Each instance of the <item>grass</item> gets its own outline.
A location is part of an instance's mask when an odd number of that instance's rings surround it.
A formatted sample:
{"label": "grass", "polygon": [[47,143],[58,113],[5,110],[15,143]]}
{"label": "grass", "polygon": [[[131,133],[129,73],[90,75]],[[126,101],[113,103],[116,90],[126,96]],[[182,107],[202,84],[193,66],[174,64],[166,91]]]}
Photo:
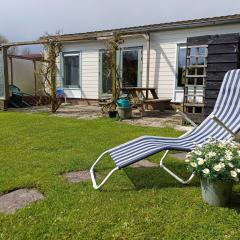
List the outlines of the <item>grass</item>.
{"label": "grass", "polygon": [[[128,168],[114,174],[101,192],[93,190],[91,182],[68,184],[60,174],[70,171],[88,169],[100,153],[108,148],[142,135],[179,136],[181,133],[171,129],[163,129],[132,126],[105,119],[87,121],[87,120],[66,119],[44,114],[0,113],[0,122],[1,126],[0,137],[0,195],[21,187],[37,187],[45,196],[44,200],[34,203],[12,215],[6,215],[0,214],[0,239],[132,239],[240,239],[239,224],[240,220],[239,209],[239,186],[235,186],[234,191],[233,204],[228,208],[217,208],[209,206],[203,203],[201,198],[199,184],[197,178],[191,185],[183,187],[159,168],[147,169],[136,169]],[[168,165],[173,168],[183,176],[188,176],[182,163],[173,159],[168,159]],[[101,166],[101,174],[105,173],[113,166],[113,162],[108,159]],[[150,159],[157,162],[160,155],[156,155]]]}

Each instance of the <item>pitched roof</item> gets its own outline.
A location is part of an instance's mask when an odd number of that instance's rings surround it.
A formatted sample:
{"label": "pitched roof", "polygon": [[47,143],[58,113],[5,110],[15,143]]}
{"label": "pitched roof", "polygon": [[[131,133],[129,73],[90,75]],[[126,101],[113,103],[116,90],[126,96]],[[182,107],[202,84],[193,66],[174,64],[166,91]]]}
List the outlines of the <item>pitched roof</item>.
{"label": "pitched roof", "polygon": [[83,35],[95,37],[93,36],[99,36],[109,34],[113,32],[117,32],[125,34],[136,33],[150,32],[175,29],[191,28],[205,26],[220,25],[225,24],[236,23],[240,23],[240,14],[233,14],[235,15],[220,16],[216,17],[204,18],[189,20],[180,21],[168,22],[156,24],[137,26],[133,27],[119,28],[103,30],[97,31],[85,32],[70,34],[65,34],[61,35],[63,38],[66,37],[85,36]]}

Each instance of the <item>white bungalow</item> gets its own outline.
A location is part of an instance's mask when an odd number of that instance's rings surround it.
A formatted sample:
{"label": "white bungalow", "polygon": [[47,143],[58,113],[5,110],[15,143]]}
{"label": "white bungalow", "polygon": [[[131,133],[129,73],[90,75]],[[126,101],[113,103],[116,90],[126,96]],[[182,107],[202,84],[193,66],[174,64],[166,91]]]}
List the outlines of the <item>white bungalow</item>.
{"label": "white bungalow", "polygon": [[[104,65],[105,51],[104,39],[115,33],[121,34],[123,41],[118,51],[117,60],[121,73],[121,85],[133,87],[155,87],[159,99],[172,99],[172,102],[179,103],[183,102],[183,93],[182,74],[179,73],[186,63],[186,46],[187,38],[192,37],[217,34],[240,33],[240,14],[234,15],[165,23],[125,28],[84,33],[68,34],[62,35],[63,49],[61,56],[58,60],[58,86],[63,87],[68,98],[77,101],[86,99],[91,100],[96,100],[101,98],[106,95],[111,94],[111,80],[106,74],[106,66]],[[0,92],[2,101],[7,97],[4,94],[4,83],[6,84],[6,78],[4,82],[4,72],[2,67],[0,71],[1,75],[0,80]]]}
{"label": "white bungalow", "polygon": [[[117,57],[118,62],[121,70],[122,82],[122,86],[141,87],[155,87],[159,98],[170,99],[174,102],[182,102],[183,98],[183,90],[181,76],[177,71],[185,65],[186,47],[186,42],[188,37],[218,34],[236,33],[240,33],[240,15],[227,16],[166,23],[151,25],[85,33],[71,34],[63,35],[62,40],[71,38],[76,41],[64,43],[63,51],[59,65],[59,69],[58,84],[64,88],[68,98],[75,99],[91,99],[95,100],[100,98],[106,94],[111,93],[111,79],[106,78],[104,66],[104,37],[110,35],[115,32],[121,33],[124,37],[124,42],[120,46]],[[86,38],[86,41],[78,41],[78,38],[82,39]]]}

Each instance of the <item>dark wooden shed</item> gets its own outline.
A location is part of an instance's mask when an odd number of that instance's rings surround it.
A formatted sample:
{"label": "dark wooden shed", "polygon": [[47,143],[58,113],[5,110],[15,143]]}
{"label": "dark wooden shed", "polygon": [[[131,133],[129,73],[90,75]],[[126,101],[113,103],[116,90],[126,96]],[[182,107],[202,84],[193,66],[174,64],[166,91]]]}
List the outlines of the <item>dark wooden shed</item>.
{"label": "dark wooden shed", "polygon": [[[211,35],[187,38],[187,42],[186,71],[186,81],[184,89],[184,101],[183,106],[184,112],[191,116],[195,122],[199,123],[211,113],[215,104],[225,73],[229,70],[239,68],[240,64],[239,47],[240,49],[240,37],[239,33],[231,33],[233,34]],[[192,54],[194,48],[197,53],[197,59],[195,62],[191,59],[196,56]],[[197,101],[202,93],[202,102]],[[203,52],[207,53],[204,60]],[[189,85],[192,89],[192,92],[189,92]],[[190,76],[189,72],[196,73]],[[190,102],[188,96],[192,96]],[[193,63],[188,62],[189,58]]]}

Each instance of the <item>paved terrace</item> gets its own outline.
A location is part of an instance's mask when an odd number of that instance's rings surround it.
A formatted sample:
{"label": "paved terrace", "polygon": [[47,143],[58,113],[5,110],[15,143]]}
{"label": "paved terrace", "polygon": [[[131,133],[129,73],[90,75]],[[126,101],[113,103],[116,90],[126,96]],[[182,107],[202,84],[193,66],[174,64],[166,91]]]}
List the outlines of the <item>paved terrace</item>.
{"label": "paved terrace", "polygon": [[[128,120],[124,120],[118,123],[125,123],[135,125],[147,126],[156,127],[170,127],[175,129],[185,131],[187,131],[192,128],[188,126],[181,126],[181,116],[174,111],[167,110],[163,112],[158,111],[148,110],[144,113],[142,118],[138,110],[133,110],[133,118]],[[86,105],[83,104],[79,105],[64,105],[59,108],[55,116],[90,120],[102,117],[101,110],[100,106],[94,105]],[[33,106],[35,107],[19,108],[12,108],[7,111],[21,112],[32,113],[38,113],[49,112],[49,108],[46,106]]]}

